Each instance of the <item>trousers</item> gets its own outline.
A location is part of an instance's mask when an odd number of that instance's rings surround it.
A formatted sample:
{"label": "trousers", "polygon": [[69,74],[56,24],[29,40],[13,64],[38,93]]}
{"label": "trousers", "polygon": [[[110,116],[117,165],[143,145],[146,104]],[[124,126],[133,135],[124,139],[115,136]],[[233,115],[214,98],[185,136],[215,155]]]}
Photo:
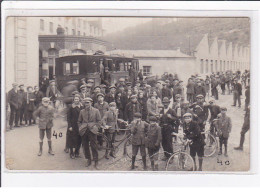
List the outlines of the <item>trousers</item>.
{"label": "trousers", "polygon": [[11,109],[9,123],[10,126],[13,126],[13,122],[15,122],[16,127],[18,125],[19,117],[19,109],[16,109],[15,107],[11,105],[10,108]]}
{"label": "trousers", "polygon": [[238,101],[238,105],[241,106],[241,101],[240,96],[238,92],[239,91],[234,91],[233,94],[233,101],[235,102],[232,104],[236,106],[236,102]]}
{"label": "trousers", "polygon": [[167,125],[166,127],[163,127],[162,130],[162,146],[165,153],[165,155],[168,159],[173,152],[172,137],[171,132],[172,134],[172,130],[171,126],[170,129]]}
{"label": "trousers", "polygon": [[91,148],[93,159],[95,161],[99,160],[98,159],[98,148],[97,139],[97,135],[93,133],[89,130],[82,136],[82,144],[84,152],[85,157],[86,159],[90,159],[91,161],[91,157],[90,148]]}

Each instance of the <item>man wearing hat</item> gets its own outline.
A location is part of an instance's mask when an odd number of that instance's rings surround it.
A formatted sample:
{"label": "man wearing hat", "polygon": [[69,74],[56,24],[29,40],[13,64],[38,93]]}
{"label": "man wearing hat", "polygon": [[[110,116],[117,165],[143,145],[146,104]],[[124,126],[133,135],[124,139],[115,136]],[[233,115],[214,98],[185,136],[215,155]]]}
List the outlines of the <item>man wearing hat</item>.
{"label": "man wearing hat", "polygon": [[215,99],[218,100],[218,91],[217,87],[219,84],[218,78],[214,77],[213,77],[211,81],[211,87],[212,97],[213,95]]}
{"label": "man wearing hat", "polygon": [[241,101],[240,97],[242,94],[242,87],[240,83],[238,83],[238,79],[236,78],[234,79],[233,90],[233,105],[231,106],[236,106],[237,100],[238,102],[239,109],[241,106]]}
{"label": "man wearing hat", "polygon": [[115,102],[115,99],[116,87],[113,85],[109,87],[110,91],[105,97],[105,101],[109,103],[111,102]]}
{"label": "man wearing hat", "polygon": [[79,88],[83,85],[86,85],[87,83],[86,82],[86,78],[81,78],[80,82],[78,86],[79,91],[81,89]]}
{"label": "man wearing hat", "polygon": [[101,125],[101,117],[98,109],[92,107],[93,100],[88,97],[83,100],[83,101],[85,105],[84,109],[80,111],[79,117],[78,119],[79,133],[82,138],[82,143],[85,156],[87,160],[86,168],[87,167],[91,165],[91,158],[90,147],[91,147],[93,159],[95,163],[95,167],[97,170],[98,160],[98,149],[97,138],[97,134]]}
{"label": "man wearing hat", "polygon": [[91,96],[90,92],[87,92],[87,87],[88,87],[90,91],[91,85],[89,84],[86,85],[81,85],[80,88],[80,95],[81,99],[83,99]]}
{"label": "man wearing hat", "polygon": [[188,83],[186,87],[187,88],[186,92],[187,96],[187,101],[192,104],[194,102],[195,98],[194,96],[195,92],[195,84],[192,79],[193,78],[189,78],[188,81]]}
{"label": "man wearing hat", "polygon": [[197,99],[195,103],[188,107],[193,110],[192,111],[194,115],[192,116],[194,116],[194,120],[198,122],[201,131],[205,131],[204,130],[208,116],[208,108],[205,104],[204,106],[204,96],[201,94],[200,94],[196,96],[196,100]]}
{"label": "man wearing hat", "polygon": [[157,95],[161,100],[162,98],[162,86],[160,81],[157,81],[156,85],[155,86],[154,91],[156,91]]}
{"label": "man wearing hat", "polygon": [[137,95],[132,95],[131,98],[130,102],[126,105],[125,110],[125,116],[127,121],[129,121],[129,123],[133,121],[134,117],[134,114],[137,113],[143,114],[142,113],[142,108],[139,102],[138,103],[138,99]]}
{"label": "man wearing hat", "polygon": [[[110,144],[110,148],[112,148],[115,140],[116,133],[116,129],[118,129],[117,121],[118,115],[118,111],[116,108],[116,104],[115,102],[111,102],[109,105],[109,110],[106,112],[105,113],[102,119],[102,125],[103,125],[105,130],[105,134]],[[114,149],[111,149],[110,154],[114,159],[115,157],[113,150]],[[109,159],[107,155],[108,155],[108,150],[106,150],[105,157],[107,159]]]}
{"label": "man wearing hat", "polygon": [[172,131],[173,133],[178,121],[175,111],[169,107],[170,101],[167,97],[164,97],[162,103],[163,105],[163,109],[160,114],[160,126],[162,130],[162,145],[164,152],[164,156],[163,160],[165,161],[166,160],[170,157],[173,152],[172,137]]}
{"label": "man wearing hat", "polygon": [[51,102],[53,103],[53,104],[55,108],[55,103],[58,96],[61,94],[56,85],[56,84],[55,80],[51,80],[50,83],[50,85],[47,89],[46,93],[46,97],[49,97]]}
{"label": "man wearing hat", "polygon": [[149,126],[149,124],[144,121],[141,120],[141,113],[137,112],[133,114],[135,115],[134,116],[133,120],[128,127],[131,131],[132,135],[132,162],[131,169],[133,170],[135,167],[135,162],[136,156],[140,148],[141,157],[142,155],[143,167],[145,171],[147,169],[146,162],[145,140],[145,134],[147,133]]}
{"label": "man wearing hat", "polygon": [[46,94],[46,92],[49,85],[49,79],[45,74],[40,80],[40,89],[45,96]]}
{"label": "man wearing hat", "polygon": [[105,101],[104,100],[104,95],[105,94],[99,93],[95,96],[97,97],[97,101],[94,105],[95,108],[99,110],[99,111],[102,119],[103,117],[106,111],[107,112],[109,110],[109,106],[107,102]]}
{"label": "man wearing hat", "polygon": [[224,143],[225,150],[224,155],[227,156],[227,144],[230,132],[231,132],[232,125],[230,117],[229,117],[226,115],[227,109],[226,107],[221,107],[221,112],[218,119],[217,124],[217,128],[219,135],[219,143],[220,147],[219,154],[220,156],[222,153],[222,147]]}
{"label": "man wearing hat", "polygon": [[125,78],[119,78],[119,80],[117,81],[119,81],[116,85],[117,87],[122,86],[124,87],[125,85]]}
{"label": "man wearing hat", "polygon": [[172,97],[172,93],[171,89],[168,88],[166,83],[164,81],[163,83],[162,86],[163,84],[162,93],[162,98],[167,97],[169,99],[173,98]]}
{"label": "man wearing hat", "polygon": [[20,84],[19,86],[18,95],[19,113],[20,119],[20,125],[23,125],[23,120],[25,120],[26,102],[27,104],[26,100],[27,94],[24,89],[24,84]]}
{"label": "man wearing hat", "polygon": [[34,90],[35,100],[35,105],[37,109],[40,105],[42,101],[43,96],[44,98],[44,93],[43,95],[42,91],[40,91],[38,86],[34,86]]}
{"label": "man wearing hat", "polygon": [[153,116],[149,117],[150,125],[147,132],[147,136],[145,140],[145,144],[148,149],[148,153],[150,158],[152,170],[158,170],[158,159],[160,146],[162,139],[161,131],[161,127],[157,124],[157,118]]}
{"label": "man wearing hat", "polygon": [[209,101],[209,105],[207,106],[209,111],[210,111],[210,120],[209,118],[210,126],[210,131],[212,135],[215,134],[213,121],[215,118],[216,120],[218,115],[221,111],[220,108],[221,107],[215,104],[215,99],[213,98],[212,97]]}
{"label": "man wearing hat", "polygon": [[25,125],[27,126],[29,120],[29,125],[31,125],[33,120],[34,123],[36,121],[33,118],[33,112],[35,109],[35,102],[34,104],[36,97],[35,99],[35,95],[34,95],[32,86],[28,86],[27,89],[26,98],[25,115]]}
{"label": "man wearing hat", "polygon": [[91,96],[92,99],[94,104],[97,102],[97,94],[101,93],[101,87],[99,86],[95,86],[94,89],[93,94]]}
{"label": "man wearing hat", "polygon": [[186,138],[191,142],[190,145],[190,154],[194,161],[195,165],[195,170],[197,170],[196,161],[196,155],[198,156],[199,166],[198,170],[201,171],[202,171],[202,166],[204,154],[204,145],[205,145],[203,137],[200,131],[200,128],[196,122],[192,120],[192,114],[190,113],[185,113],[183,116],[184,120],[183,127],[183,131],[185,135]]}
{"label": "man wearing hat", "polygon": [[205,87],[203,87],[201,82],[199,81],[198,81],[196,86],[195,87],[195,93],[194,94],[196,99],[197,94],[198,95],[203,95],[205,97],[206,96],[206,92]]}
{"label": "man wearing hat", "polygon": [[39,117],[39,124],[38,124],[40,135],[40,140],[39,145],[40,147],[38,155],[39,156],[43,155],[42,154],[43,142],[45,131],[47,137],[49,149],[48,152],[50,155],[54,155],[52,148],[52,143],[51,139],[52,133],[51,131],[53,126],[54,113],[54,109],[53,107],[49,105],[50,100],[48,97],[44,97],[42,100],[42,106],[39,107],[33,114],[34,119],[37,119],[35,118]]}
{"label": "man wearing hat", "polygon": [[18,95],[18,91],[17,87],[18,85],[17,83],[13,83],[12,86],[13,88],[8,92],[7,99],[8,104],[9,103],[10,107],[10,111],[11,111],[10,113],[9,124],[11,130],[13,127],[13,122],[15,123],[15,127],[18,127],[19,116],[19,112]]}

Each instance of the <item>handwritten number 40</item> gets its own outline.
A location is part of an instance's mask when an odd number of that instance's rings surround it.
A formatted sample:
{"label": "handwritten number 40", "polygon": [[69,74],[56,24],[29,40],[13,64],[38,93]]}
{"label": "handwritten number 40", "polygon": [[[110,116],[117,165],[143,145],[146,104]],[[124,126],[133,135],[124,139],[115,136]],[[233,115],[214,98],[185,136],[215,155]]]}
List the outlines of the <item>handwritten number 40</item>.
{"label": "handwritten number 40", "polygon": [[54,130],[53,135],[54,137],[55,135],[56,140],[59,136],[61,138],[62,137],[62,133],[61,131],[58,135]]}
{"label": "handwritten number 40", "polygon": [[217,159],[217,163],[219,163],[221,165],[230,165],[230,161],[228,160],[224,162],[221,160]]}

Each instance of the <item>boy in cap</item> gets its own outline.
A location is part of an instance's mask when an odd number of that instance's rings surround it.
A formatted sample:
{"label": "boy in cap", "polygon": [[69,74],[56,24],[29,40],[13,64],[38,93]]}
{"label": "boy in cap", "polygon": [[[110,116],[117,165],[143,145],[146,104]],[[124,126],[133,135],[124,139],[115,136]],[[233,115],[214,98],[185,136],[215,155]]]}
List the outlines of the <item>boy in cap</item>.
{"label": "boy in cap", "polygon": [[125,109],[125,113],[126,119],[129,123],[133,121],[134,117],[135,112],[136,113],[140,113],[141,115],[142,111],[142,108],[140,103],[138,102],[137,95],[132,95],[131,98],[130,102],[126,105]]}
{"label": "boy in cap", "polygon": [[196,154],[198,157],[199,162],[199,166],[198,170],[201,171],[202,171],[202,165],[204,154],[204,145],[205,145],[203,137],[200,131],[200,127],[199,127],[198,123],[192,120],[192,114],[190,113],[185,113],[183,116],[184,120],[183,127],[183,131],[185,135],[185,139],[186,138],[191,142],[190,145],[190,154],[194,161],[195,165],[195,170],[197,169],[196,162]]}
{"label": "boy in cap", "polygon": [[43,141],[45,132],[48,140],[49,151],[47,152],[51,155],[55,155],[54,154],[52,150],[52,144],[51,137],[52,133],[51,130],[53,126],[54,110],[54,108],[53,107],[49,105],[50,101],[51,100],[47,97],[44,97],[42,100],[42,106],[39,107],[33,114],[34,118],[39,117],[39,123],[40,141],[39,143],[40,147],[39,151],[38,156],[41,156],[42,154]]}
{"label": "boy in cap", "polygon": [[157,123],[157,118],[153,116],[151,116],[149,120],[150,122],[150,127],[148,128],[146,140],[145,144],[148,149],[148,153],[150,158],[152,170],[158,170],[158,158],[160,146],[160,144],[162,140],[161,129],[159,125]]}
{"label": "boy in cap", "polygon": [[134,113],[134,119],[130,124],[129,126],[128,126],[131,131],[132,135],[132,161],[131,170],[135,169],[135,160],[139,150],[140,149],[141,154],[143,163],[143,167],[145,171],[147,168],[146,163],[146,159],[145,140],[145,135],[147,132],[149,125],[149,124],[144,121],[141,120],[141,116],[142,117],[141,113],[137,112],[138,113]]}
{"label": "boy in cap", "polygon": [[105,97],[105,101],[109,103],[111,102],[115,102],[116,87],[113,85],[109,87],[110,91]]}
{"label": "boy in cap", "polygon": [[229,117],[226,115],[227,109],[226,107],[221,107],[221,112],[218,119],[217,126],[218,131],[219,135],[219,140],[220,146],[219,155],[223,154],[222,153],[222,147],[224,143],[225,150],[224,155],[227,156],[227,144],[230,132],[231,132],[232,125],[230,117]]}
{"label": "boy in cap", "polygon": [[[117,117],[118,111],[116,108],[116,104],[115,102],[111,102],[109,105],[109,109],[104,115],[102,119],[102,125],[104,126],[105,130],[105,134],[110,144],[110,148],[113,148],[113,144],[115,140],[116,130],[117,129],[118,129],[117,121]],[[115,156],[113,152],[113,149],[111,149],[110,154],[114,159],[115,157]],[[105,157],[107,159],[109,159],[107,155],[108,154],[108,150],[106,150]]]}
{"label": "boy in cap", "polygon": [[102,119],[103,117],[106,111],[107,112],[109,110],[109,106],[107,102],[105,101],[104,100],[104,95],[103,93],[99,93],[95,96],[97,97],[97,101],[94,105],[95,108],[99,110],[101,117]]}

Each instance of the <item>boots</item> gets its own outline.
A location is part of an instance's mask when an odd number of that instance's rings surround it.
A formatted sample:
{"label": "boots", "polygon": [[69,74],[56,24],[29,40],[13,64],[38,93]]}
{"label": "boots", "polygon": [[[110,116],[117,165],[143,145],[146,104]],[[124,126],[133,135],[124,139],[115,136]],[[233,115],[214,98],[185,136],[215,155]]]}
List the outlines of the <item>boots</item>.
{"label": "boots", "polygon": [[91,165],[91,159],[88,159],[86,164],[86,168],[87,167]]}
{"label": "boots", "polygon": [[111,157],[116,158],[116,157],[113,152],[112,150],[110,153],[110,155]]}
{"label": "boots", "polygon": [[202,171],[202,167],[203,159],[201,158],[199,158],[199,167],[198,171]]}
{"label": "boots", "polygon": [[142,156],[143,165],[143,169],[146,170],[147,170],[146,160],[146,156]]}
{"label": "boots", "polygon": [[241,134],[240,141],[240,145],[239,146],[234,148],[235,150],[239,150],[243,151],[243,145],[245,137],[242,135]]}
{"label": "boots", "polygon": [[54,152],[52,150],[52,142],[50,141],[48,141],[49,151],[47,152],[51,155],[54,155]]}
{"label": "boots", "polygon": [[154,161],[151,161],[151,165],[153,172],[155,170],[154,165]]}
{"label": "boots", "polygon": [[227,150],[227,145],[225,145],[225,151],[224,156],[228,157]]}
{"label": "boots", "polygon": [[197,170],[196,161],[195,157],[192,157],[194,162],[194,171],[196,171]]}
{"label": "boots", "polygon": [[221,145],[218,155],[222,155],[222,147]]}
{"label": "boots", "polygon": [[155,171],[158,171],[158,164],[155,164]]}
{"label": "boots", "polygon": [[99,161],[95,160],[94,168],[97,170],[99,170],[97,166],[98,166],[98,162]]}
{"label": "boots", "polygon": [[136,156],[132,156],[132,161],[131,170],[134,170],[135,168],[135,162]]}
{"label": "boots", "polygon": [[41,156],[42,154],[42,152],[43,142],[39,142],[40,149],[39,150],[38,156]]}
{"label": "boots", "polygon": [[70,148],[70,157],[71,159],[75,159],[75,151],[74,153],[73,148]]}

